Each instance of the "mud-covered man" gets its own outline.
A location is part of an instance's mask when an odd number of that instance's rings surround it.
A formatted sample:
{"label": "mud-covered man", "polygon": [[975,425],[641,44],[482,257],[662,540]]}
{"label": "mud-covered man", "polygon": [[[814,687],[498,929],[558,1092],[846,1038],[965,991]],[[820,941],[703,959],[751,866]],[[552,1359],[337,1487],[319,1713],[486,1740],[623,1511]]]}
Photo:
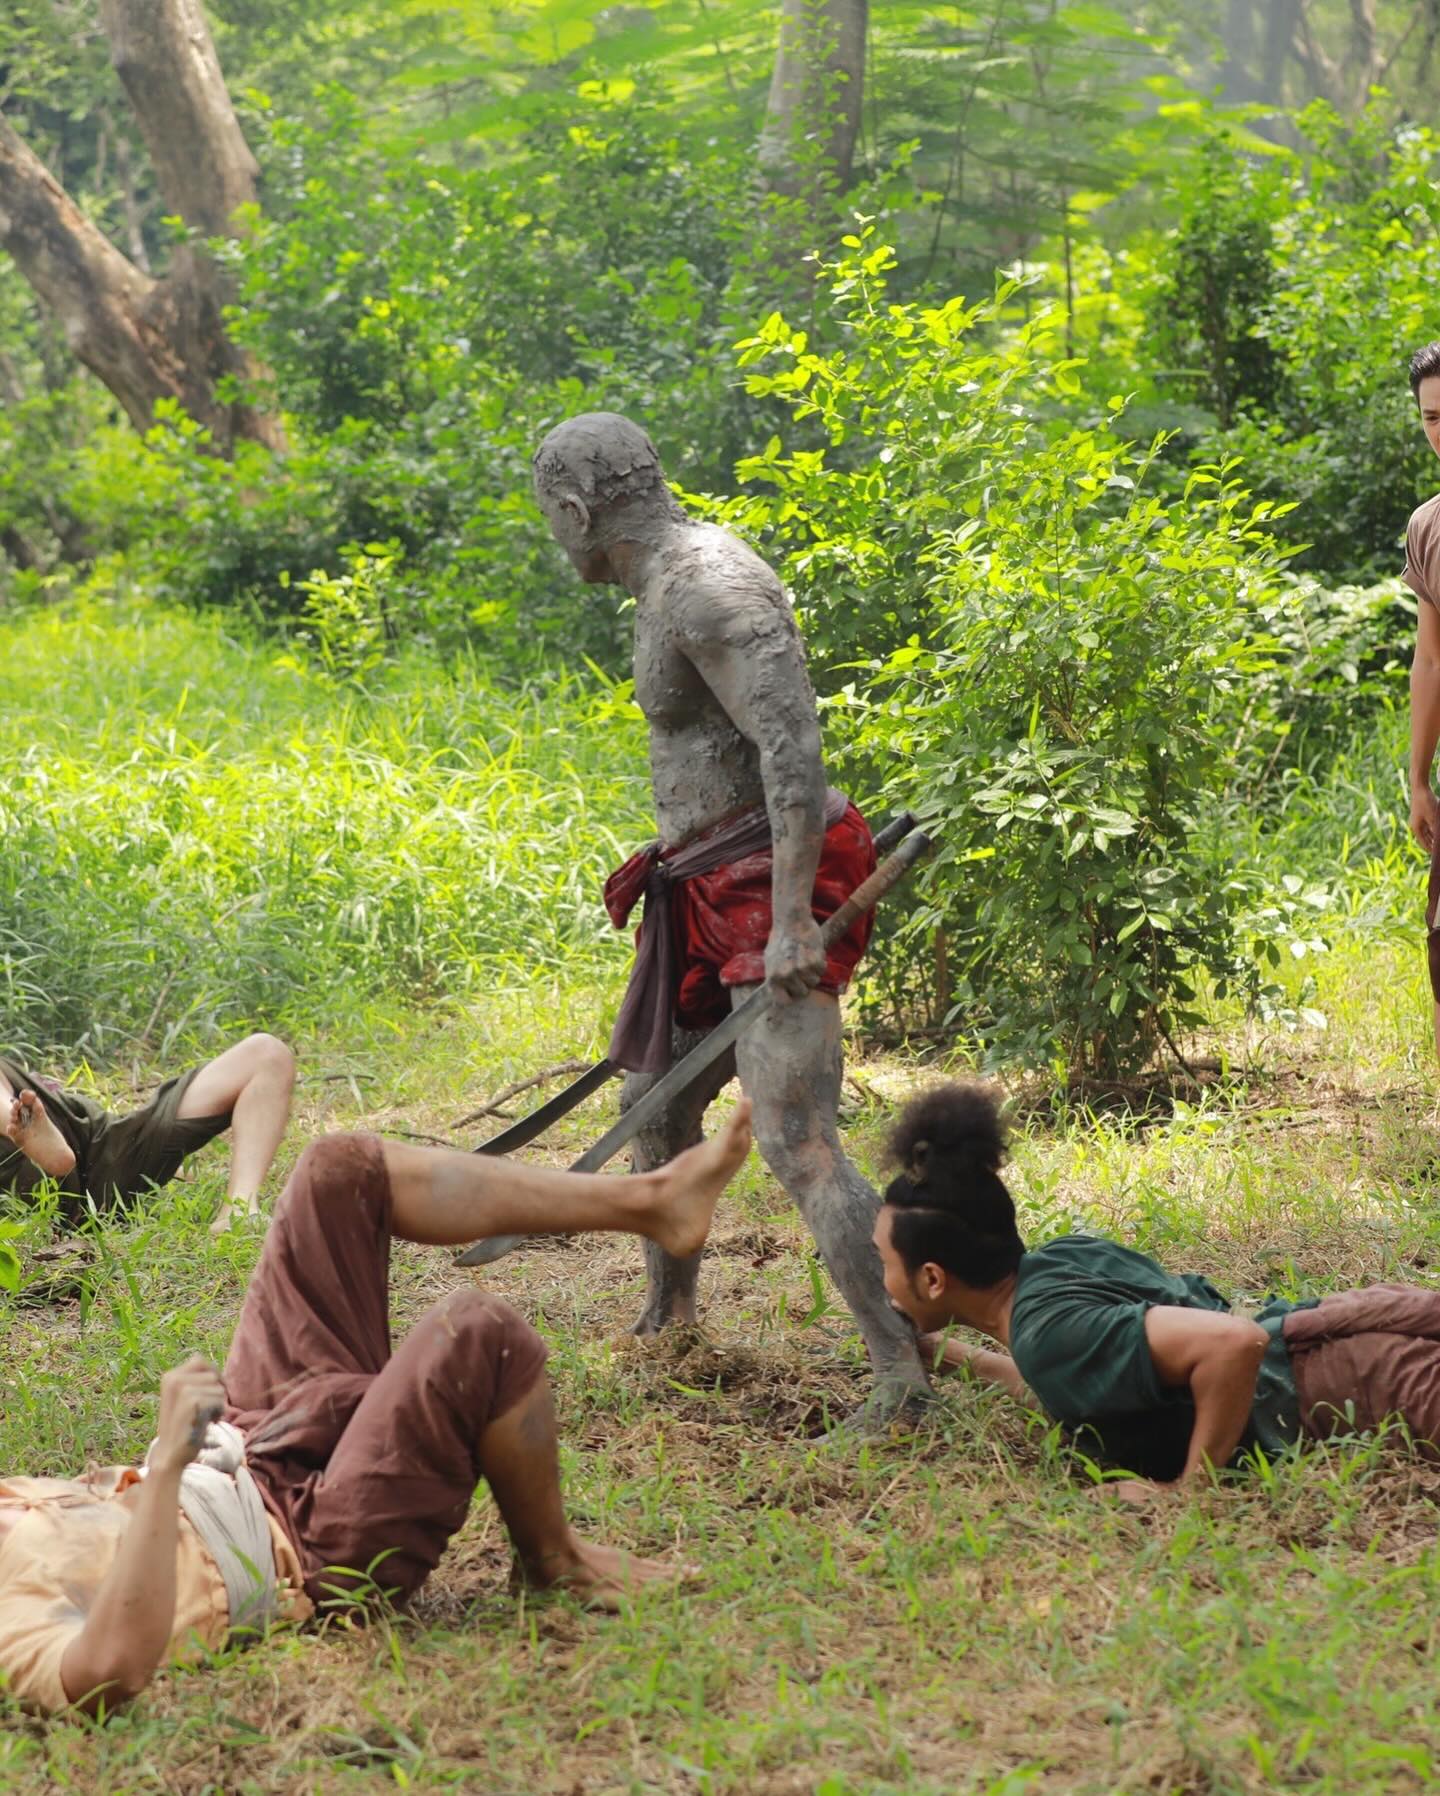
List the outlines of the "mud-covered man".
{"label": "mud-covered man", "polygon": [[[659,841],[611,876],[606,905],[618,927],[645,895],[636,969],[611,1045],[611,1059],[630,1070],[622,1103],[632,1104],[672,1060],[766,980],[777,998],[773,1009],[636,1143],[636,1171],[661,1165],[700,1138],[704,1110],[735,1072],[754,1107],[754,1135],[767,1163],[798,1206],[865,1339],[878,1382],[870,1413],[886,1414],[926,1388],[912,1330],[887,1302],[871,1234],[879,1201],[841,1149],[836,1119],[843,1071],[839,998],[868,940],[868,918],[826,952],[819,925],[875,865],[869,830],[853,804],[826,787],[815,703],[793,614],[778,578],[750,548],[723,529],[691,519],[673,498],[647,433],[616,413],[590,413],[550,432],[534,456],[536,493],[558,541],[586,582],[621,584],[635,599],[635,696],[646,717]],[[648,1296],[637,1333],[695,1319],[699,1255],[680,1260],[647,1243]]]}

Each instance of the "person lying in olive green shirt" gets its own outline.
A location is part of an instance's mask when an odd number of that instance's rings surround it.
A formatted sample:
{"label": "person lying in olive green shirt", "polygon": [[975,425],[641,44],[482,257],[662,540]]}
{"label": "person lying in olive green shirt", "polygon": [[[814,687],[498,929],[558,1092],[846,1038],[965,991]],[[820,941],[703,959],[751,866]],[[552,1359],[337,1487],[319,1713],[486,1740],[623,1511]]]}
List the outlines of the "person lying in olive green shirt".
{"label": "person lying in olive green shirt", "polygon": [[257,1032],[210,1061],[165,1081],[147,1104],[122,1116],[113,1115],[86,1094],[67,1088],[14,1057],[0,1053],[0,1192],[28,1199],[42,1179],[54,1179],[61,1193],[61,1213],[70,1220],[81,1214],[87,1197],[101,1208],[128,1201],[172,1180],[184,1160],[220,1133],[230,1132],[231,1159],[226,1201],[211,1226],[218,1235],[240,1217],[258,1215],[260,1187],[269,1172],[288,1119],[295,1078],[293,1051],[272,1035]]}
{"label": "person lying in olive green shirt", "polygon": [[[906,1109],[892,1134],[891,1155],[904,1169],[887,1189],[874,1234],[892,1304],[911,1319],[944,1368],[962,1367],[1044,1410],[1096,1456],[1144,1476],[1103,1487],[1131,1501],[1148,1501],[1162,1488],[1186,1488],[1258,1448],[1270,1455],[1337,1429],[1371,1429],[1399,1416],[1423,1451],[1440,1441],[1440,1292],[1386,1284],[1294,1304],[1273,1298],[1253,1320],[1235,1315],[1213,1283],[1196,1273],[1174,1275],[1141,1253],[1098,1235],[1068,1235],[1028,1251],[1017,1229],[1014,1206],[1000,1173],[1005,1140],[995,1099],[985,1088],[950,1084],[923,1094]],[[941,1336],[954,1322],[978,1330],[1009,1350],[1003,1354]]]}

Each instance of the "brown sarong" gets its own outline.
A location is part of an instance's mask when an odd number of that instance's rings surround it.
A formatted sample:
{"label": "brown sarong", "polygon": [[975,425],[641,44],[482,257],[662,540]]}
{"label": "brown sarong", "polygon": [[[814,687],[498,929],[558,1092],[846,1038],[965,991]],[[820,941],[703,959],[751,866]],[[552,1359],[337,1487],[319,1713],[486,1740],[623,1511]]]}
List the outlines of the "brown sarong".
{"label": "brown sarong", "polygon": [[1427,959],[1432,995],[1436,1003],[1440,1003],[1440,929],[1437,925],[1437,914],[1440,910],[1440,833],[1437,833],[1429,870],[1425,918],[1427,935]]}
{"label": "brown sarong", "polygon": [[1313,1436],[1378,1429],[1389,1417],[1403,1419],[1419,1451],[1429,1458],[1440,1458],[1440,1291],[1395,1284],[1384,1284],[1325,1296],[1317,1306],[1292,1312],[1284,1318],[1283,1333],[1300,1401],[1302,1427]]}
{"label": "brown sarong", "polygon": [[525,1396],[541,1373],[547,1350],[537,1331],[503,1301],[471,1287],[454,1292],[428,1309],[392,1355],[388,1311],[391,1193],[380,1141],[374,1136],[335,1134],[308,1146],[283,1191],[225,1363],[226,1414],[246,1435],[247,1461],[263,1497],[294,1543],[305,1572],[307,1592],[317,1604],[365,1588],[368,1573],[375,1587],[402,1601],[419,1587],[464,1519],[479,1479],[478,1446],[485,1429]]}

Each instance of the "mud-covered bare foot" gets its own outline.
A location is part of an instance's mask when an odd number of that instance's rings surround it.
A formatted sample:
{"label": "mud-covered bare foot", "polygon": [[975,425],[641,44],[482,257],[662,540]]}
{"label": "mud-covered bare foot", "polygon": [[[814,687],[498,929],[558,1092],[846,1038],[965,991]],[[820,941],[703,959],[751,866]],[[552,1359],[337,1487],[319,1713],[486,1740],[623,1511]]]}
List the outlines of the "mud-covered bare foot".
{"label": "mud-covered bare foot", "polygon": [[645,1585],[675,1583],[696,1575],[694,1566],[649,1559],[610,1547],[586,1542],[572,1535],[568,1547],[521,1567],[522,1578],[536,1588],[565,1590],[589,1607],[617,1613],[625,1599]]}
{"label": "mud-covered bare foot", "polygon": [[63,1177],[75,1167],[75,1156],[34,1090],[25,1089],[12,1097],[0,1097],[0,1137],[7,1139],[43,1173],[52,1177]]}
{"label": "mud-covered bare foot", "polygon": [[827,1438],[841,1440],[848,1435],[872,1438],[895,1429],[905,1431],[921,1425],[934,1413],[937,1402],[936,1394],[923,1377],[892,1375],[878,1378],[866,1400],[843,1419]]}
{"label": "mud-covered bare foot", "polygon": [[652,1212],[644,1232],[669,1254],[683,1258],[697,1253],[705,1243],[719,1196],[745,1160],[752,1142],[750,1101],[743,1097],[723,1127],[712,1137],[678,1155],[672,1162],[646,1178],[653,1182]]}

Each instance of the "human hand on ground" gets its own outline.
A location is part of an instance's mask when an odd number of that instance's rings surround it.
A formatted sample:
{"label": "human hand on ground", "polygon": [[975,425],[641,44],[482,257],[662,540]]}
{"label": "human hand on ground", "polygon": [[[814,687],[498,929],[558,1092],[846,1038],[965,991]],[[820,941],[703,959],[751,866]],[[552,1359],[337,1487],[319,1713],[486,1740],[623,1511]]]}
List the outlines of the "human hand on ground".
{"label": "human hand on ground", "polygon": [[183,1364],[163,1375],[160,1386],[160,1407],[156,1439],[150,1453],[150,1466],[156,1471],[179,1471],[196,1458],[203,1446],[208,1425],[222,1415],[226,1396],[215,1364],[195,1354]]}
{"label": "human hand on ground", "polygon": [[819,926],[808,917],[786,926],[775,926],[765,952],[765,969],[767,982],[775,994],[793,999],[801,998],[818,986],[826,971],[826,955]]}
{"label": "human hand on ground", "polygon": [[1438,826],[1440,826],[1440,802],[1427,783],[1412,790],[1410,826],[1415,839],[1428,855],[1434,852]]}
{"label": "human hand on ground", "polygon": [[1117,1499],[1133,1507],[1141,1508],[1152,1507],[1175,1493],[1178,1487],[1174,1484],[1140,1479],[1125,1479],[1103,1482],[1095,1488],[1099,1494]]}

